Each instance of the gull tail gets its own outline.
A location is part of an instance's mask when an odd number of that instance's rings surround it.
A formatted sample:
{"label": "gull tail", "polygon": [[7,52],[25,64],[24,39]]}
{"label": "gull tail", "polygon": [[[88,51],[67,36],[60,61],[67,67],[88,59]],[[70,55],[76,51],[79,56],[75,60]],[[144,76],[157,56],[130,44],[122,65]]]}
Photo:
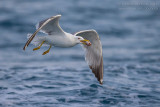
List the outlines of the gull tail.
{"label": "gull tail", "polygon": [[[35,37],[34,37],[32,41],[29,43],[36,45],[34,46],[39,46],[45,39],[45,37],[43,36],[41,37],[37,36]],[[27,39],[29,40],[32,36],[33,35],[29,33],[28,35],[27,33]],[[25,49],[24,48],[24,50],[25,50]]]}

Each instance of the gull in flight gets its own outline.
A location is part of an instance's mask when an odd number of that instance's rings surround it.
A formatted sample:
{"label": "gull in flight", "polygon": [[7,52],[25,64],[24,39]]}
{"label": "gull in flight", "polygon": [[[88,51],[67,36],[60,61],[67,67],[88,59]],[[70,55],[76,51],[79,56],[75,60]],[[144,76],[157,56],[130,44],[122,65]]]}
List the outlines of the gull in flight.
{"label": "gull in flight", "polygon": [[[59,47],[67,48],[72,47],[78,44],[80,44],[84,47],[85,51],[85,59],[87,62],[90,68],[101,85],[103,82],[103,64],[102,47],[101,42],[99,38],[98,33],[94,30],[86,30],[78,32],[74,34],[71,34],[64,31],[63,30],[59,25],[59,20],[61,16],[62,15],[57,15],[49,18],[38,23],[36,27],[37,30],[32,34],[29,34],[28,37],[29,38],[24,47],[23,49],[24,51],[31,42],[37,46],[39,47],[34,48],[33,51],[40,49],[42,45],[49,45],[49,49],[45,51],[42,55],[48,54],[52,46]],[[40,31],[49,35],[46,36],[36,36],[36,34]]]}

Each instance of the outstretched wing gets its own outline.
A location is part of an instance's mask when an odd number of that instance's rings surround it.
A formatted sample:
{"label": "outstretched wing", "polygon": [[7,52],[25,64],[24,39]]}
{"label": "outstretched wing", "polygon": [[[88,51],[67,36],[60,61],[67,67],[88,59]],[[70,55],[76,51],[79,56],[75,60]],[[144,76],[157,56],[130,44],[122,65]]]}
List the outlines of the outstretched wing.
{"label": "outstretched wing", "polygon": [[100,83],[101,85],[103,81],[103,62],[102,47],[101,42],[97,33],[95,30],[85,30],[83,31],[78,32],[74,35],[79,36],[80,36],[90,41],[92,45],[90,46],[83,45],[84,49],[85,47],[86,53],[85,58],[90,68],[95,75],[95,76]]}
{"label": "outstretched wing", "polygon": [[62,15],[55,15],[57,16],[53,16],[49,18],[38,23],[36,28],[38,29],[33,33],[33,34],[28,40],[25,45],[23,49],[25,50],[26,48],[31,42],[35,36],[39,31],[41,31],[48,34],[49,35],[65,35],[64,31],[62,29],[59,25],[59,20],[61,16]]}

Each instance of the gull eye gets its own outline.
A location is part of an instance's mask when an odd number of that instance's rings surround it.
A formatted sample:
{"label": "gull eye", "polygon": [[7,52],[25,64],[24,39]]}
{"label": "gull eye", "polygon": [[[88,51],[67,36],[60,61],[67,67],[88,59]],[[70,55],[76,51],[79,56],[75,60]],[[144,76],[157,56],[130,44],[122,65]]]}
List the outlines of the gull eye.
{"label": "gull eye", "polygon": [[80,39],[79,37],[78,39]]}

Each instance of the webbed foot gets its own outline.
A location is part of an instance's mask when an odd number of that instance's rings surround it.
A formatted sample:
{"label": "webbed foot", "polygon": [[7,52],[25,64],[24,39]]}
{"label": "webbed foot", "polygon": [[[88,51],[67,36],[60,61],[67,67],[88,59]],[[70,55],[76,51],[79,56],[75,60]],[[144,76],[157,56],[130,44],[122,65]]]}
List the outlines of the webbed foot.
{"label": "webbed foot", "polygon": [[50,50],[52,46],[50,45],[49,49],[47,51],[43,52],[42,56],[43,55],[44,55],[48,53],[49,53]]}

